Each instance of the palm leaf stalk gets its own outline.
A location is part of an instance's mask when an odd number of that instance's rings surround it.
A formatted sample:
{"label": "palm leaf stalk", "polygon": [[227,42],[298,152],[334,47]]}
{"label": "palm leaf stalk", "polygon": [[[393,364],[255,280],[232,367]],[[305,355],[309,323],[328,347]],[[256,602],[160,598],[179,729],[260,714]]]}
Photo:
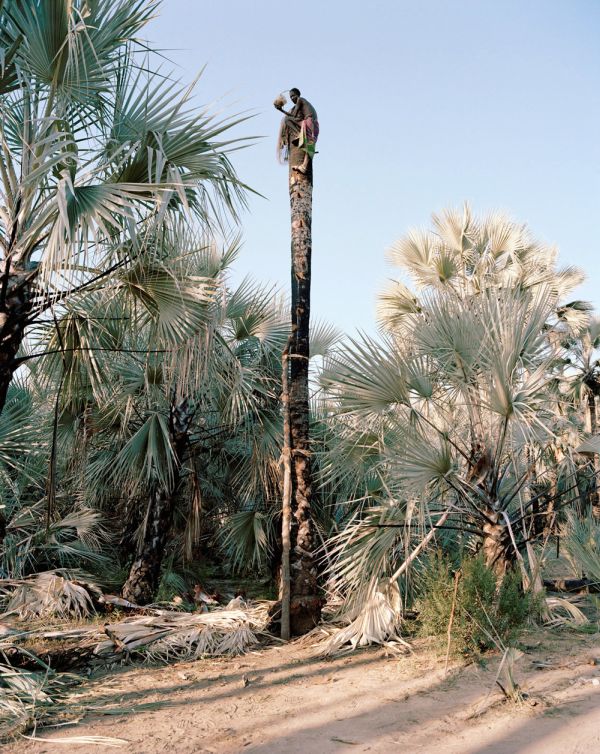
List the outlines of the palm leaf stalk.
{"label": "palm leaf stalk", "polygon": [[289,641],[291,634],[290,622],[291,576],[290,569],[292,498],[292,448],[290,418],[289,369],[289,354],[290,338],[282,354],[282,403],[283,425],[283,444],[281,461],[283,472],[282,497],[282,540],[280,597],[281,601],[281,638]]}

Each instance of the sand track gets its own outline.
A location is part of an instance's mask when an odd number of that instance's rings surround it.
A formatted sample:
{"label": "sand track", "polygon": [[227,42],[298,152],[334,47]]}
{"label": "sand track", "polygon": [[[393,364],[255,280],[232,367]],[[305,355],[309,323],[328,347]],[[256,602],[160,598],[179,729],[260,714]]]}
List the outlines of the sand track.
{"label": "sand track", "polygon": [[[45,738],[56,739],[80,734],[123,738],[127,743],[119,750],[136,754],[187,754],[247,752],[251,753],[322,754],[352,752],[410,752],[414,754],[600,754],[600,686],[592,682],[600,677],[600,665],[589,664],[594,657],[600,661],[600,637],[565,633],[540,632],[527,638],[530,647],[516,664],[516,678],[535,704],[516,705],[502,701],[494,684],[499,656],[490,657],[486,666],[453,667],[444,676],[443,661],[423,642],[417,642],[413,655],[397,658],[373,649],[329,661],[316,656],[313,648],[297,644],[275,647],[234,659],[208,660],[160,668],[126,668],[94,678],[84,685],[76,702],[88,709],[81,724],[38,733]],[[99,746],[21,741],[3,749],[15,754],[67,751],[77,753],[110,750]]]}

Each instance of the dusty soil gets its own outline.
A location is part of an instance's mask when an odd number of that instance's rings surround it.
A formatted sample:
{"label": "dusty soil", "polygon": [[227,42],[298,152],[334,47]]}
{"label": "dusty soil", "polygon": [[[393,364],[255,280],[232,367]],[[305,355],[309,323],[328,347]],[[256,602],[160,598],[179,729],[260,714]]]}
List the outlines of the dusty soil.
{"label": "dusty soil", "polygon": [[105,736],[123,739],[122,750],[133,754],[272,753],[296,754],[362,752],[410,752],[414,754],[589,754],[600,753],[600,663],[600,639],[600,635],[553,631],[528,635],[523,639],[525,652],[515,665],[516,680],[529,697],[524,703],[505,702],[494,683],[501,656],[489,656],[485,667],[452,665],[445,675],[443,658],[424,641],[416,642],[413,654],[399,657],[374,648],[332,660],[323,660],[307,642],[269,648],[239,658],[201,661],[160,668],[123,668],[91,678],[81,689],[73,707],[85,709],[80,724],[37,732],[50,742],[22,740],[1,750],[15,754],[67,751],[77,754],[108,750],[93,744],[57,746],[58,740],[73,736]]}

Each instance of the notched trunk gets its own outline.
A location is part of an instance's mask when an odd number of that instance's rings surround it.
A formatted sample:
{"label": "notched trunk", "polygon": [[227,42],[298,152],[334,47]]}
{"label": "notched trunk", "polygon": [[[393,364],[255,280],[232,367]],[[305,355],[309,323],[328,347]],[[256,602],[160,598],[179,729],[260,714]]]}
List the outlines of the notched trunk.
{"label": "notched trunk", "polygon": [[124,598],[136,604],[144,605],[152,602],[158,588],[163,557],[171,527],[173,514],[173,496],[157,487],[151,490],[146,519],[141,540],[138,545],[135,559],[131,567],[129,575],[122,592]]}
{"label": "notched trunk", "polygon": [[6,402],[7,395],[13,376],[19,365],[17,354],[23,341],[28,317],[32,307],[30,288],[24,274],[10,275],[5,291],[0,294],[0,414]]}
{"label": "notched trunk", "polygon": [[291,578],[290,627],[293,635],[305,633],[320,621],[322,601],[318,580],[318,571],[315,554],[316,546],[316,534],[311,513],[312,492],[310,439],[309,434],[309,349],[312,201],[312,160],[306,175],[292,169],[303,162],[303,151],[291,146],[289,159],[290,167],[289,182],[291,217],[292,295],[292,332],[289,351],[290,370],[289,375],[289,408],[292,467],[292,512],[290,574]]}

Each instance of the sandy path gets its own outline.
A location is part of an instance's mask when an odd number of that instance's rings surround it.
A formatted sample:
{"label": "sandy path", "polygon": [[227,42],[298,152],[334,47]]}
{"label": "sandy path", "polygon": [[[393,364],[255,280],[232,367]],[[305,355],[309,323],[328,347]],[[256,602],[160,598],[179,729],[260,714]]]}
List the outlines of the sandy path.
{"label": "sandy path", "polygon": [[[600,754],[600,685],[593,685],[592,678],[600,679],[600,665],[589,665],[591,656],[600,659],[600,636],[537,634],[544,642],[525,653],[516,666],[517,680],[537,704],[516,705],[500,702],[493,685],[499,658],[491,657],[487,667],[454,668],[444,677],[442,660],[422,645],[409,657],[386,657],[380,650],[370,650],[328,662],[316,657],[312,649],[296,645],[276,647],[235,659],[180,664],[164,668],[130,668],[90,681],[79,701],[94,708],[79,725],[39,734],[55,740],[70,735],[118,736],[127,742],[120,751],[142,754],[252,753],[319,754],[354,752],[409,752],[413,754]],[[81,754],[109,748],[24,741],[3,750],[15,754],[67,751]],[[541,670],[535,666],[540,660],[549,664]]]}

